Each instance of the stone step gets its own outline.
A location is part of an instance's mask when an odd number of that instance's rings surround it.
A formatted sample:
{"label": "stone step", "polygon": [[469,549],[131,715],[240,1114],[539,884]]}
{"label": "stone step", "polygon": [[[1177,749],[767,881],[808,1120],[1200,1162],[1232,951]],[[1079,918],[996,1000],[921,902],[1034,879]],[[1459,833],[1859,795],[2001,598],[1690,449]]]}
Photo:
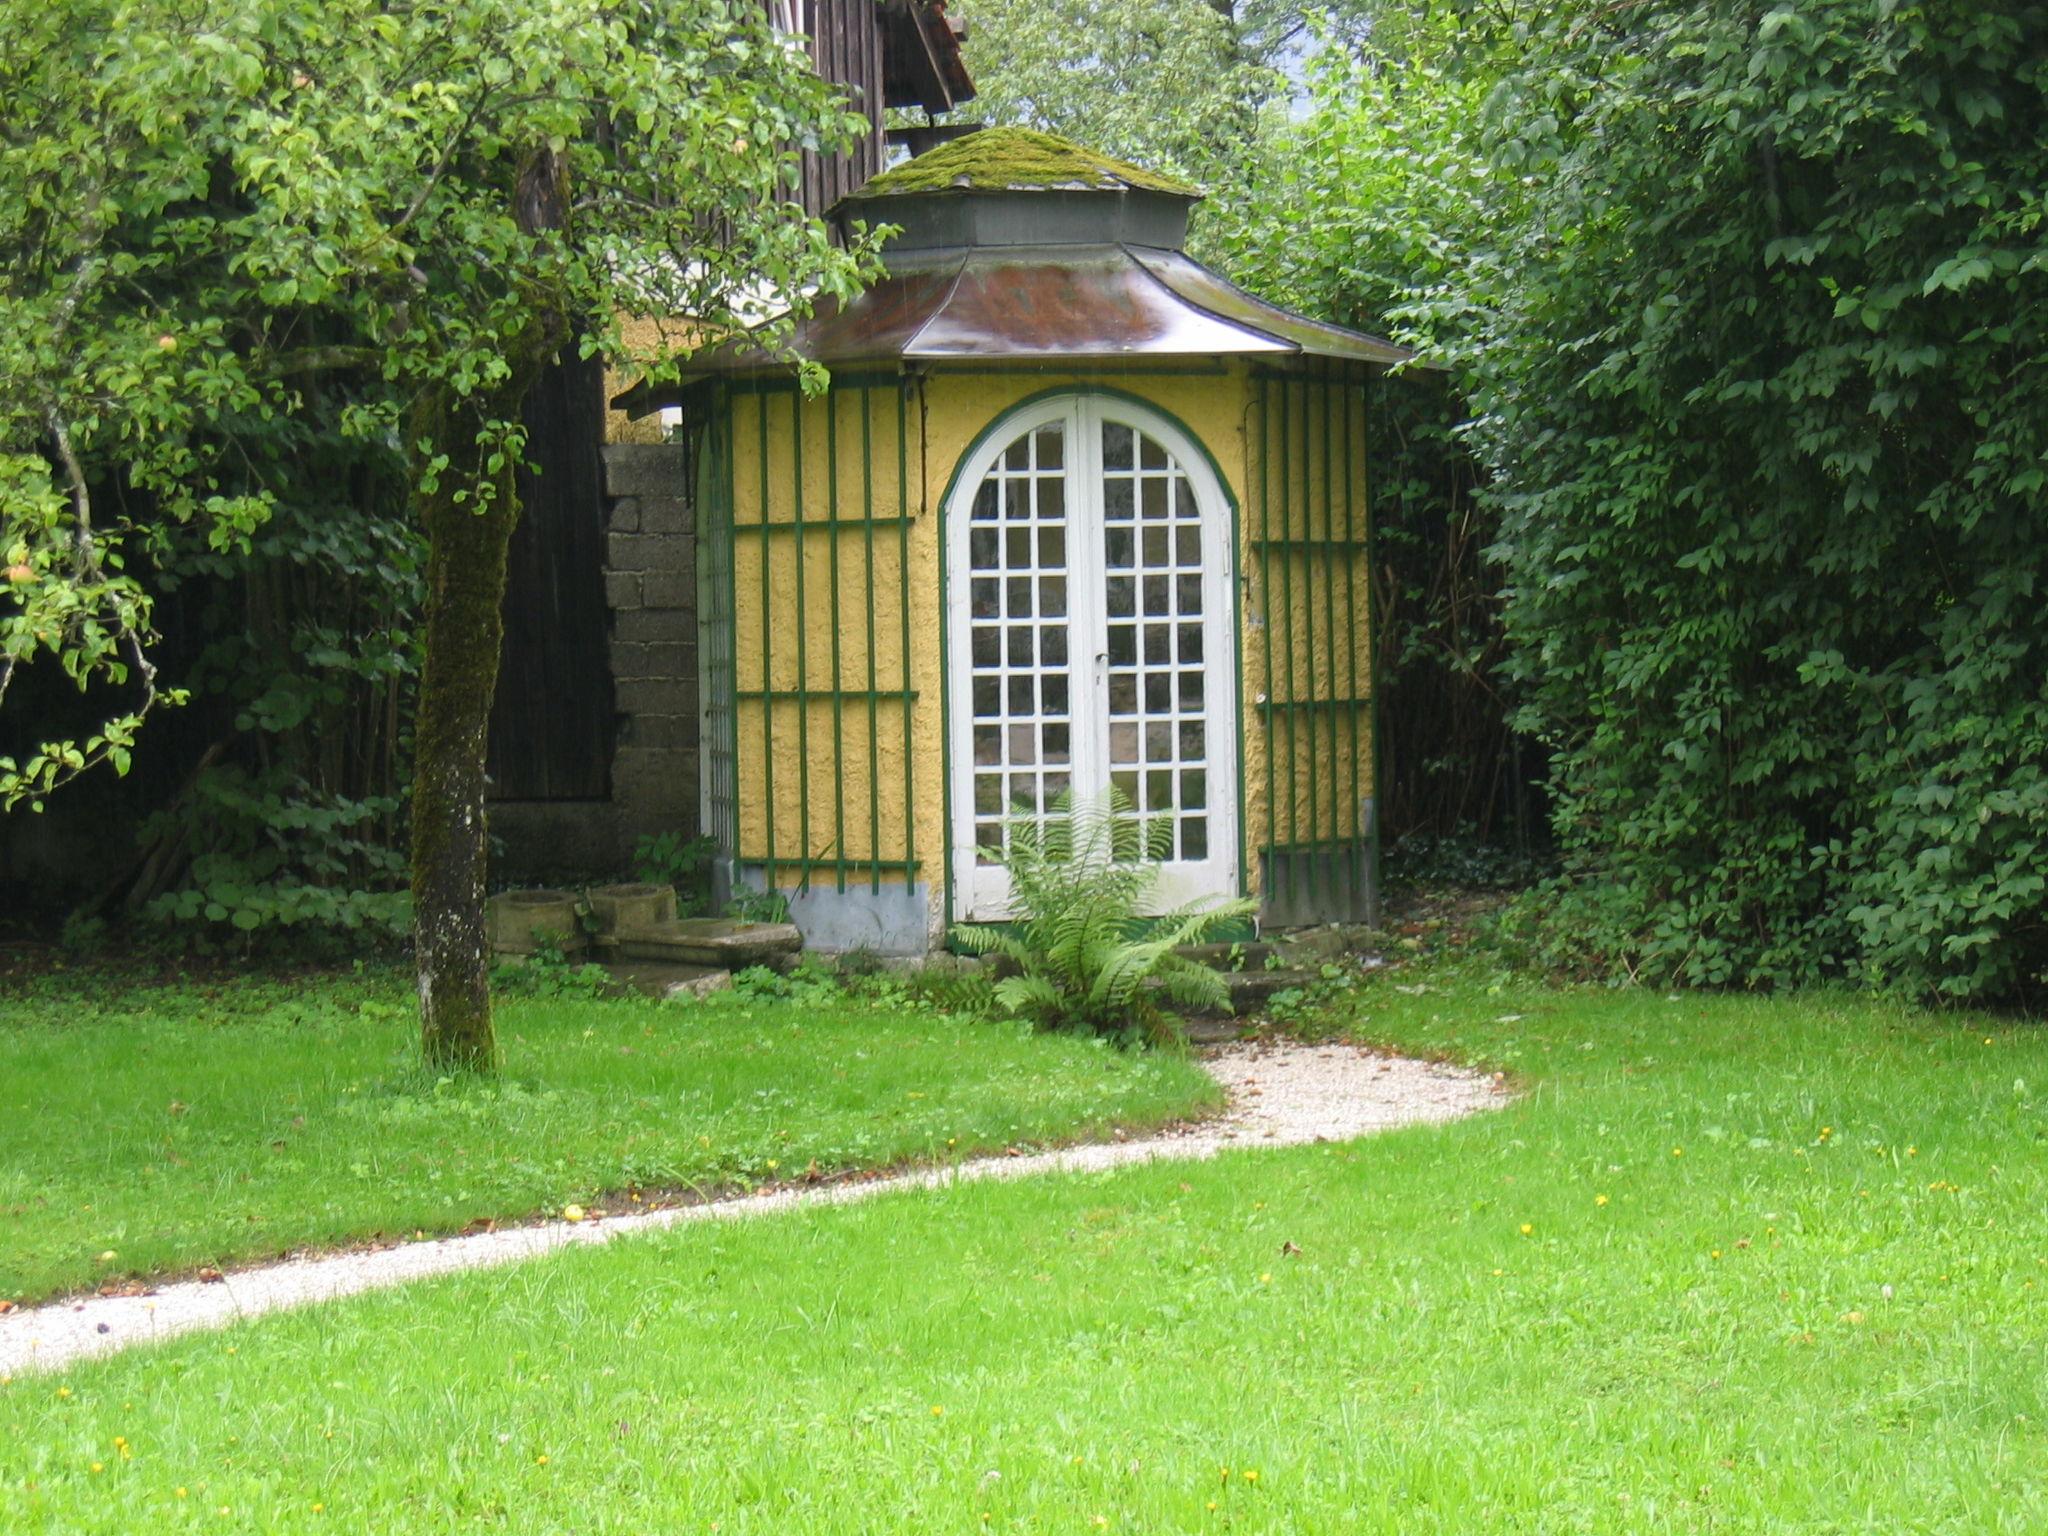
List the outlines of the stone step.
{"label": "stone step", "polygon": [[794,925],[783,923],[751,923],[721,916],[672,920],[618,931],[614,950],[622,960],[659,961],[737,971],[755,965],[782,966],[793,962],[802,949],[801,935]]}
{"label": "stone step", "polygon": [[1256,1015],[1272,997],[1290,988],[1306,988],[1320,980],[1316,973],[1290,968],[1219,972],[1229,996],[1232,1014],[1209,1016],[1227,1021]]}
{"label": "stone step", "polygon": [[1184,957],[1209,966],[1220,972],[1263,970],[1267,960],[1276,952],[1276,945],[1269,941],[1255,940],[1236,943],[1207,943],[1184,946],[1177,952]]}

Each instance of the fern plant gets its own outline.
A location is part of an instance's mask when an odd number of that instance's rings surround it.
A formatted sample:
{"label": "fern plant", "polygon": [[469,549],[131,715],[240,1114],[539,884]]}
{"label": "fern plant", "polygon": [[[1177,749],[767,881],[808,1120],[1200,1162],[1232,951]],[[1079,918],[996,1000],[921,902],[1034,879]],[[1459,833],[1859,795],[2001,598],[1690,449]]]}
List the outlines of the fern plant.
{"label": "fern plant", "polygon": [[1078,801],[1062,794],[1049,818],[1012,822],[1006,851],[994,854],[1010,873],[1013,920],[1008,926],[955,929],[956,940],[970,952],[1006,958],[1017,970],[997,983],[994,995],[998,1005],[1047,1029],[1078,1029],[1160,1044],[1180,1038],[1180,1020],[1171,1009],[1229,1011],[1228,990],[1218,973],[1178,953],[1181,947],[1200,942],[1221,925],[1250,915],[1256,904],[1241,898],[1194,904],[1148,919],[1140,913],[1160,879],[1162,861],[1170,848],[1171,824],[1164,818],[1139,818],[1127,797],[1113,788],[1103,797]]}

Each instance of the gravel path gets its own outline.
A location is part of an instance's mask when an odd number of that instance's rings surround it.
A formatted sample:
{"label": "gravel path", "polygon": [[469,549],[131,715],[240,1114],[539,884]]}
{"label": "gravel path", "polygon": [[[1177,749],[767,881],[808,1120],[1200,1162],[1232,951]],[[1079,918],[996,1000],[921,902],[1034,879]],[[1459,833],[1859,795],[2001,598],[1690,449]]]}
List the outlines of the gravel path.
{"label": "gravel path", "polygon": [[1205,1052],[1204,1064],[1230,1095],[1224,1115],[1155,1136],[1025,1155],[980,1157],[947,1167],[775,1189],[714,1201],[572,1223],[561,1221],[375,1249],[301,1258],[230,1273],[219,1281],[171,1283],[150,1294],[60,1302],[0,1317],[0,1376],[54,1369],[80,1359],[277,1310],[380,1289],[447,1272],[506,1264],[567,1247],[693,1221],[724,1219],[859,1201],[884,1192],[940,1187],[958,1181],[1098,1170],[1159,1158],[1202,1159],[1229,1148],[1339,1141],[1407,1124],[1444,1122],[1506,1101],[1499,1081],[1469,1071],[1337,1045],[1254,1044]]}

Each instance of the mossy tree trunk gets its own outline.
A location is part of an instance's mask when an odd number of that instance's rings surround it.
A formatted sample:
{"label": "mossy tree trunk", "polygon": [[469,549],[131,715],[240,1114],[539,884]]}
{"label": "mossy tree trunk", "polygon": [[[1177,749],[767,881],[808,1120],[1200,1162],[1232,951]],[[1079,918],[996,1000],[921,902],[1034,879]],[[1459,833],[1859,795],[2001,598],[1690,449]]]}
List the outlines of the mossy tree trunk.
{"label": "mossy tree trunk", "polygon": [[[415,484],[415,506],[428,542],[424,655],[415,722],[411,874],[423,1055],[430,1069],[488,1072],[497,1064],[488,986],[488,949],[483,917],[488,845],[484,798],[488,720],[498,672],[508,551],[519,510],[510,470],[492,479],[494,494],[482,510],[456,495],[481,481],[452,462],[426,490]],[[465,417],[423,405],[439,418],[430,442],[461,438]]]}
{"label": "mossy tree trunk", "polygon": [[[516,426],[527,395],[562,343],[567,329],[563,315],[538,304],[528,324],[499,351],[508,373],[495,388],[457,398],[444,389],[424,396],[414,411],[409,440],[445,456],[437,467],[415,464],[412,499],[428,545],[425,606],[425,646],[415,723],[411,863],[415,950],[424,1061],[431,1070],[489,1073],[498,1065],[488,983],[489,953],[484,911],[488,858],[485,786],[488,728],[499,668],[509,545],[518,519]],[[560,227],[567,206],[565,169],[557,157],[542,149],[523,166],[512,198],[518,223],[529,236]]]}

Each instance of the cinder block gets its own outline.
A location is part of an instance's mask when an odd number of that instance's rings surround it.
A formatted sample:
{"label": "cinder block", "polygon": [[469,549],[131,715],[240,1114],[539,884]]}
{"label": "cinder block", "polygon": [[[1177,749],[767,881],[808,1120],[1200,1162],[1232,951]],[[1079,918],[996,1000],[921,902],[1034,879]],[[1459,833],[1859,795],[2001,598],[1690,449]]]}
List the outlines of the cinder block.
{"label": "cinder block", "polygon": [[685,479],[686,453],[682,444],[655,444],[621,443],[607,446],[603,450],[606,490],[611,497],[648,496],[680,497],[688,493]]}
{"label": "cinder block", "polygon": [[691,535],[694,531],[694,516],[692,506],[685,500],[670,497],[641,499],[636,506],[639,530],[647,533],[671,535]]}
{"label": "cinder block", "polygon": [[671,675],[661,677],[619,678],[614,685],[615,707],[619,713],[631,716],[660,716],[695,715],[697,692],[694,676],[687,679]]}
{"label": "cinder block", "polygon": [[607,522],[607,531],[613,533],[632,533],[641,531],[643,502],[638,498],[624,498],[613,502],[610,507]]}
{"label": "cinder block", "polygon": [[620,613],[615,620],[612,633],[615,642],[640,643],[671,641],[694,645],[696,638],[696,617],[688,608],[661,608]]}
{"label": "cinder block", "polygon": [[638,609],[642,603],[641,578],[638,573],[624,572],[606,572],[605,579],[607,605],[616,613]]}
{"label": "cinder block", "polygon": [[612,670],[615,678],[622,681],[636,679],[694,677],[694,658],[683,645],[675,643],[625,644],[614,643],[611,648]]}
{"label": "cinder block", "polygon": [[646,569],[642,586],[642,603],[645,608],[685,611],[694,614],[696,606],[696,587],[693,570],[687,572],[669,569]]}
{"label": "cinder block", "polygon": [[676,559],[675,547],[679,541],[667,536],[614,532],[607,537],[607,567],[614,570],[651,572],[672,569]]}

